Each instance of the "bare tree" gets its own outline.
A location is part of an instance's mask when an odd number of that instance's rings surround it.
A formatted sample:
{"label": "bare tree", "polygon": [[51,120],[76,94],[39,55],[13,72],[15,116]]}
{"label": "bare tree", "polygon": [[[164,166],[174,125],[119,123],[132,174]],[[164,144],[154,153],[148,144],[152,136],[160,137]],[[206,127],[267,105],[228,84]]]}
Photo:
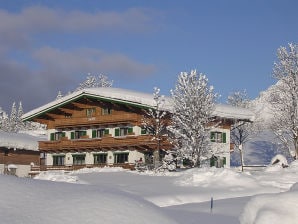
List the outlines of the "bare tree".
{"label": "bare tree", "polygon": [[155,86],[153,95],[154,103],[154,108],[150,108],[146,110],[142,120],[142,124],[145,131],[153,136],[152,141],[155,141],[157,146],[153,156],[154,158],[155,168],[159,165],[160,160],[160,156],[162,148],[163,135],[167,134],[167,127],[169,123],[168,115],[170,114],[163,109],[165,102],[164,96],[160,94],[160,89],[156,87]]}
{"label": "bare tree", "polygon": [[194,166],[200,166],[202,158],[207,156],[210,151],[210,142],[209,138],[211,126],[206,125],[211,123],[212,119],[212,112],[214,111],[215,101],[217,94],[213,92],[213,87],[209,86],[207,76],[200,74],[195,70],[193,70],[189,73],[185,72],[180,73],[174,90],[171,91],[173,103],[173,123],[171,130],[179,143],[179,147],[178,150],[183,154],[190,154],[194,162]]}
{"label": "bare tree", "polygon": [[293,152],[295,159],[298,159],[298,44],[288,44],[288,48],[284,47],[280,47],[277,51],[277,55],[278,61],[274,64],[273,73],[273,77],[278,81],[276,85],[275,91],[271,95],[269,101],[273,109],[273,116],[271,128],[277,137],[279,141],[283,144],[284,148],[290,152]]}
{"label": "bare tree", "polygon": [[[244,160],[243,155],[244,147],[245,143],[249,140],[253,132],[253,130],[252,123],[249,123],[244,121],[240,121],[236,120],[231,130],[231,139],[232,143],[234,143],[236,148],[239,150],[242,170],[243,172]],[[237,91],[228,96],[228,98],[227,103],[231,105],[236,107],[247,108],[249,107],[250,101],[245,90],[243,91]]]}

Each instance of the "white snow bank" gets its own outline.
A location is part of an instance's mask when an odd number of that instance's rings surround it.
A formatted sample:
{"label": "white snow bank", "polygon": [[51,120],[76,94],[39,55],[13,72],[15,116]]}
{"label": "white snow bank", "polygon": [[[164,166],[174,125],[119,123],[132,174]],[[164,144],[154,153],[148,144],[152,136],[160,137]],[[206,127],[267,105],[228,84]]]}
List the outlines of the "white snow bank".
{"label": "white snow bank", "polygon": [[40,173],[34,177],[34,179],[43,180],[53,181],[60,182],[75,183],[79,180],[78,179],[76,176],[72,176],[65,172],[66,171],[60,170],[62,171],[45,171]]}
{"label": "white snow bank", "polygon": [[297,183],[287,192],[276,194],[272,194],[257,196],[250,200],[245,207],[240,219],[241,224],[252,224],[250,223],[259,224],[278,224],[282,223],[291,224],[296,224],[298,219],[298,185]]}
{"label": "white snow bank", "polygon": [[166,224],[174,224],[176,222],[163,213],[159,208],[139,197],[114,188],[111,186],[99,186],[72,184],[57,182],[44,181],[0,175],[0,191],[5,193],[1,193],[0,210],[1,223],[17,224],[21,223],[26,224],[38,224],[42,223],[47,224],[83,223],[94,224],[100,223],[143,224],[161,223]]}

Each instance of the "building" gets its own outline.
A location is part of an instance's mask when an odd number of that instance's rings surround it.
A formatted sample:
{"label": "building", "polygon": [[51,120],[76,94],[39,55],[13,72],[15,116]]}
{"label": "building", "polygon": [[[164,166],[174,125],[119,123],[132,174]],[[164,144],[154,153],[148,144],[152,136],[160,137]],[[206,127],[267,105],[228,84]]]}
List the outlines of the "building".
{"label": "building", "polygon": [[6,174],[15,175],[19,177],[26,177],[30,175],[31,167],[35,166],[39,166],[40,158],[40,153],[38,150],[38,142],[42,138],[35,137],[27,134],[15,133],[9,133],[0,131],[0,174]]}
{"label": "building", "polygon": [[[39,142],[39,149],[41,153],[41,170],[56,169],[78,169],[83,167],[112,166],[120,166],[128,168],[133,168],[136,161],[140,159],[146,163],[152,163],[154,158],[153,154],[157,149],[157,144],[142,126],[142,119],[144,114],[144,110],[154,107],[155,103],[152,94],[147,94],[139,92],[115,88],[91,88],[78,91],[61,98],[31,111],[23,115],[23,121],[34,121],[47,125],[48,135],[48,140]],[[221,154],[217,156],[222,158],[221,165],[230,166],[230,126],[237,120],[249,121],[253,115],[244,110],[222,105],[217,105],[213,116],[221,123],[210,134],[213,147],[221,147]],[[165,150],[170,150],[172,146],[167,139],[163,139],[161,143],[161,148]],[[164,109],[170,112],[171,106],[167,100]]]}

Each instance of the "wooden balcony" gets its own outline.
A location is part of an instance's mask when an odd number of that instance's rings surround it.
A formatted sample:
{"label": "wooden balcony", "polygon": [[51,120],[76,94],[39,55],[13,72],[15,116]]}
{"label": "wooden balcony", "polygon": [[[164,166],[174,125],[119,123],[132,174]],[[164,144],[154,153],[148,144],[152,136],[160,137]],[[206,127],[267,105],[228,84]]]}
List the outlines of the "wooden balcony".
{"label": "wooden balcony", "polygon": [[[146,135],[134,136],[136,135],[126,135],[128,136],[114,137],[106,137],[95,139],[86,138],[82,139],[75,140],[71,140],[64,138],[58,141],[39,141],[39,150],[43,152],[67,152],[72,151],[76,152],[81,151],[96,151],[119,150],[126,150],[130,149],[143,150],[155,150],[157,146],[157,142],[152,140],[152,136]],[[168,149],[170,148],[170,144],[165,140],[163,140],[162,143],[163,148]]]}
{"label": "wooden balcony", "polygon": [[141,121],[141,116],[137,114],[122,114],[118,115],[104,115],[96,117],[90,117],[70,118],[56,119],[52,125],[56,128],[63,128],[79,126],[84,126],[101,125],[122,124],[126,124],[131,123],[129,124],[134,124]]}

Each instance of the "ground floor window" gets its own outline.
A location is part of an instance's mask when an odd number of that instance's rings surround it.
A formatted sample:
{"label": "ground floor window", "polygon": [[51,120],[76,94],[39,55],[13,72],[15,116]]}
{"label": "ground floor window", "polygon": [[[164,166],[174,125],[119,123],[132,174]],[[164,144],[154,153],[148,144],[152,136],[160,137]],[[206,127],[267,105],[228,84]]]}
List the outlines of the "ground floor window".
{"label": "ground floor window", "polygon": [[72,155],[73,157],[73,165],[84,165],[85,163],[85,154],[80,154],[78,155]]}
{"label": "ground floor window", "polygon": [[64,166],[65,158],[65,156],[63,155],[54,155],[53,158],[53,166]]}
{"label": "ground floor window", "polygon": [[92,155],[94,156],[94,164],[99,164],[106,163],[107,161],[107,154],[105,153],[101,153],[103,154],[96,154]]}
{"label": "ground floor window", "polygon": [[114,163],[124,163],[128,162],[128,154],[130,153],[116,153],[118,154],[114,154]]}
{"label": "ground floor window", "polygon": [[224,167],[226,164],[226,157],[215,156],[213,155],[210,159],[210,165],[211,167],[214,166],[218,168]]}

